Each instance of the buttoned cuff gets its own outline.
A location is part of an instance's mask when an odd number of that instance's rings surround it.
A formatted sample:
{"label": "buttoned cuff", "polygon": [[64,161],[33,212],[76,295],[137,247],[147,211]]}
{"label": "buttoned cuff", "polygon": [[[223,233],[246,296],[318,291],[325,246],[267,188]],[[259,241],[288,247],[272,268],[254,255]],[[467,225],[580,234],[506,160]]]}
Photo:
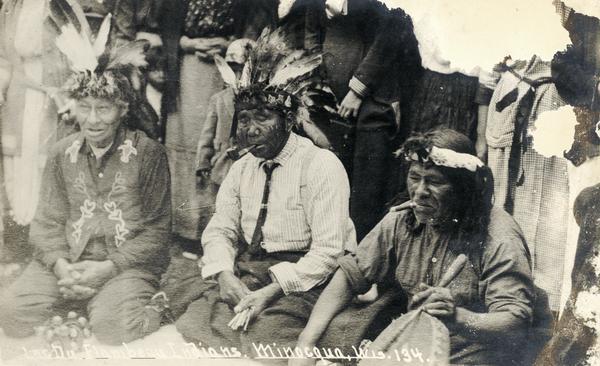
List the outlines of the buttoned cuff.
{"label": "buttoned cuff", "polygon": [[202,263],[201,266],[201,274],[204,279],[211,277],[221,272],[226,271],[230,271],[234,272],[234,263],[227,261],[218,261],[220,262]]}
{"label": "buttoned cuff", "polygon": [[276,281],[281,287],[285,295],[296,292],[303,292],[304,290],[301,282],[294,268],[294,264],[287,262],[281,262],[269,268],[269,272],[273,281]]}
{"label": "buttoned cuff", "polygon": [[353,76],[349,82],[349,88],[361,97],[363,97],[363,98],[369,94],[369,89],[364,83],[354,76]]}
{"label": "buttoned cuff", "polygon": [[349,284],[354,293],[363,294],[367,292],[370,288],[371,284],[365,277],[359,267],[354,255],[350,254],[342,257],[338,259],[338,263],[339,267],[344,273]]}

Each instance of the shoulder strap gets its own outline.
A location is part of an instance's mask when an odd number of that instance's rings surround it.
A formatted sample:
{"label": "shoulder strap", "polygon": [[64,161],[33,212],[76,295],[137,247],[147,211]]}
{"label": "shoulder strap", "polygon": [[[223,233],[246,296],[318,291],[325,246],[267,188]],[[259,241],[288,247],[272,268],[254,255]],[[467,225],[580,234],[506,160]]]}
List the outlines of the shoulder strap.
{"label": "shoulder strap", "polygon": [[310,165],[314,159],[319,148],[315,146],[310,146],[308,149],[302,162],[301,171],[301,179],[300,177],[301,186],[305,186],[307,183],[307,172]]}
{"label": "shoulder strap", "polygon": [[306,191],[302,188],[308,184],[307,172],[319,149],[318,147],[314,146],[309,146],[307,151],[302,162],[301,170],[300,175],[301,173],[300,182],[300,193],[303,207],[308,207],[307,197],[305,193],[302,192]]}

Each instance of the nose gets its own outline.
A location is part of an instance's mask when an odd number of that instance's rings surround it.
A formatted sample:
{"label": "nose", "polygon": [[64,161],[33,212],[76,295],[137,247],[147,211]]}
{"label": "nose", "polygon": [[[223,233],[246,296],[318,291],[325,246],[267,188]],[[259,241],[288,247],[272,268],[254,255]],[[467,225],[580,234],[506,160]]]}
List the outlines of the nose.
{"label": "nose", "polygon": [[415,198],[419,199],[420,198],[425,198],[429,197],[430,193],[429,187],[427,183],[424,179],[422,179],[418,181],[418,182],[414,192],[415,196]]}
{"label": "nose", "polygon": [[248,135],[251,137],[255,137],[259,135],[260,134],[260,130],[254,124],[250,124],[249,128],[248,129]]}
{"label": "nose", "polygon": [[87,120],[88,123],[94,124],[100,121],[97,114],[95,110],[95,108],[91,108],[91,109],[88,115]]}

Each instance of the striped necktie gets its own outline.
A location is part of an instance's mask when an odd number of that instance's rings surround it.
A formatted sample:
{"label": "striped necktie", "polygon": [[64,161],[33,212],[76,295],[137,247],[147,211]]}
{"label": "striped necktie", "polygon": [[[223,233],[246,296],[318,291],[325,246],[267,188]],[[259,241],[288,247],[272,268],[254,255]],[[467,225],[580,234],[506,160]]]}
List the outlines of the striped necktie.
{"label": "striped necktie", "polygon": [[264,172],[265,170],[266,178],[263,193],[260,209],[256,225],[253,234],[251,243],[249,249],[249,254],[255,257],[264,255],[266,252],[261,245],[263,237],[262,229],[266,220],[268,199],[270,191],[270,186],[272,174],[274,170],[279,164],[271,161],[267,161],[262,165]]}

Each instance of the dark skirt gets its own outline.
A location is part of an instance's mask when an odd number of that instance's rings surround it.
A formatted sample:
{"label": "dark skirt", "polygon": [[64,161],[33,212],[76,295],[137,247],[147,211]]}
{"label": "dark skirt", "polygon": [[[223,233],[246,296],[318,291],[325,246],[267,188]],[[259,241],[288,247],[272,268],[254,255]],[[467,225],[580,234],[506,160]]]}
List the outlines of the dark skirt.
{"label": "dark skirt", "polygon": [[417,82],[407,115],[403,119],[401,123],[401,134],[407,137],[413,132],[424,132],[437,127],[448,127],[464,134],[475,142],[477,126],[477,105],[475,101],[478,85],[478,78],[464,75],[460,73],[444,74],[425,69],[421,79]]}

